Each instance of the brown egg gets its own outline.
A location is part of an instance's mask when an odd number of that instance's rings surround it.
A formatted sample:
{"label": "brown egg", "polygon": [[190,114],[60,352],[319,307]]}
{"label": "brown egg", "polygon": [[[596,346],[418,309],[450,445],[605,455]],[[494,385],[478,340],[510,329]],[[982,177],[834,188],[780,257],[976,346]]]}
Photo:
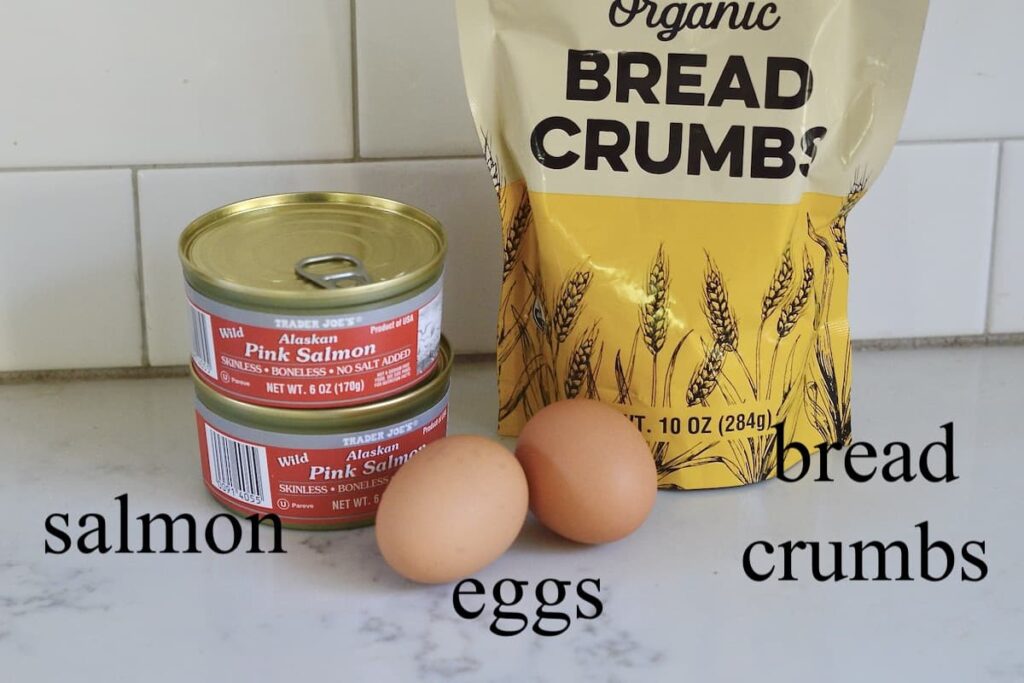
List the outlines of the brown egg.
{"label": "brown egg", "polygon": [[526,478],[515,456],[501,445],[483,438],[471,436],[453,436],[434,442],[417,454],[395,474],[381,498],[376,520],[376,540],[385,561],[402,576],[421,583],[445,583],[466,577],[484,568],[503,554],[516,539],[524,523],[528,506],[528,492]]}
{"label": "brown egg", "polygon": [[573,541],[590,544],[606,543],[620,539],[635,531],[647,518],[653,507],[657,491],[657,474],[649,446],[629,419],[613,408],[592,400],[569,400],[552,404],[535,414],[522,431],[517,444],[516,455],[525,470],[530,490],[530,508],[541,523],[553,531]]}

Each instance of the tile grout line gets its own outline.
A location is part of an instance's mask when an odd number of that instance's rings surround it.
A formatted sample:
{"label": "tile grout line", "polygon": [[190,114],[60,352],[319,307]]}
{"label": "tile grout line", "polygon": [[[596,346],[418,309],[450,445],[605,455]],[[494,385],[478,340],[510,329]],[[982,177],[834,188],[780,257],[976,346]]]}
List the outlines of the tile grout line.
{"label": "tile grout line", "polygon": [[991,334],[995,309],[996,267],[996,258],[997,254],[1001,213],[1002,184],[1004,173],[1005,143],[1000,142],[997,149],[994,200],[993,221],[990,250],[987,294],[985,316],[985,332]]}
{"label": "tile grout line", "polygon": [[954,145],[976,143],[996,143],[1017,141],[1024,140],[1024,136],[1012,135],[1007,136],[986,136],[973,138],[969,137],[959,138],[954,137],[948,138],[901,140],[897,142],[896,146],[917,146],[933,144],[940,145]]}
{"label": "tile grout line", "polygon": [[352,101],[352,128],[353,138],[352,147],[354,160],[359,161],[361,157],[359,109],[359,94],[357,28],[357,9],[356,0],[350,0],[350,38],[351,82],[350,86]]}
{"label": "tile grout line", "polygon": [[134,231],[136,243],[136,269],[138,300],[141,330],[140,338],[141,342],[141,361],[144,368],[150,368],[147,314],[145,300],[145,288],[141,224],[141,216],[138,177],[138,171],[132,168],[131,175]]}
{"label": "tile grout line", "polygon": [[1016,346],[1024,345],[1024,331],[1015,333],[962,335],[957,336],[917,337],[886,339],[858,339],[853,341],[853,348],[857,351],[883,351],[954,348],[974,348]]}
{"label": "tile grout line", "polygon": [[482,159],[482,154],[458,154],[454,155],[442,155],[379,157],[339,158],[328,159],[222,162],[147,164],[68,165],[41,166],[33,167],[0,167],[0,173],[79,172],[125,170],[141,171],[160,170],[220,169],[237,168],[330,165],[382,163],[395,163],[478,160]]}
{"label": "tile grout line", "polygon": [[[355,156],[343,158],[272,160],[223,161],[219,162],[139,163],[20,166],[0,166],[0,174],[7,173],[58,172],[120,170],[181,170],[215,168],[237,168],[287,166],[381,163],[406,163],[413,162],[478,160],[482,158],[482,154],[465,154],[461,153],[430,155],[365,157],[359,147],[358,134],[358,102],[357,83],[353,82],[354,144]],[[897,146],[980,144],[1003,143],[1024,141],[1024,136],[1001,137],[901,141]]]}

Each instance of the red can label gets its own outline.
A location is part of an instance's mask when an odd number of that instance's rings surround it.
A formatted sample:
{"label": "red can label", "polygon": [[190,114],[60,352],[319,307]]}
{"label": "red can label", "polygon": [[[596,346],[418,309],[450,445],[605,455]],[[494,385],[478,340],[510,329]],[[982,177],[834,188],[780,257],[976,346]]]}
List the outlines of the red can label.
{"label": "red can label", "polygon": [[283,523],[313,527],[335,527],[372,521],[381,495],[394,472],[428,444],[446,436],[448,399],[446,395],[438,404],[412,419],[366,432],[334,435],[299,435],[268,432],[240,425],[217,416],[202,404],[197,402],[196,414],[204,482],[214,497],[228,507],[247,514],[277,513]]}
{"label": "red can label", "polygon": [[332,408],[370,403],[401,392],[417,384],[436,367],[441,335],[442,285],[440,278],[432,287],[406,301],[379,309],[335,316],[288,316],[236,308],[210,299],[188,287],[192,329],[192,360],[199,374],[221,393],[254,404],[291,408]]}

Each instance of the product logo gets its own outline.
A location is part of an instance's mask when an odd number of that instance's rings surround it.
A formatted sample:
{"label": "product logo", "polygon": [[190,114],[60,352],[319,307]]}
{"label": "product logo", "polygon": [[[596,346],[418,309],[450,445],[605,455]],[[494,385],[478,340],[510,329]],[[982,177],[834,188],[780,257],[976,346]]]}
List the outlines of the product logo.
{"label": "product logo", "polygon": [[[710,54],[691,52],[662,54],[640,51],[567,50],[565,102],[595,104],[594,117],[551,115],[537,123],[531,136],[531,149],[536,160],[547,169],[558,171],[569,169],[622,173],[638,171],[657,176],[676,173],[697,177],[714,172],[733,178],[784,180],[798,173],[806,178],[828,131],[824,126],[807,126],[806,117],[791,117],[795,127],[750,124],[749,116],[756,112],[794,112],[805,108],[813,94],[814,78],[811,66],[799,57],[770,56],[749,58],[732,54],[723,61]],[[724,109],[750,113],[720,134],[701,120]],[[665,111],[678,110],[678,120],[664,121]],[[615,105],[623,118],[610,118]],[[651,114],[641,119],[640,106]],[[764,67],[750,67],[759,60]]]}
{"label": "product logo", "polygon": [[[816,85],[811,64],[799,55],[726,54],[685,49],[666,52],[649,44],[647,49],[567,49],[564,66],[566,110],[554,112],[534,124],[530,144],[535,160],[551,171],[618,173],[640,172],[654,176],[677,174],[695,177],[717,174],[733,179],[785,180],[797,175],[807,177],[829,130],[814,119],[821,113],[807,110]],[[703,2],[659,4],[653,0],[614,0],[608,13],[611,25],[622,28],[638,22],[654,30],[661,41],[670,41],[685,29],[773,30],[781,21],[776,3]],[[773,112],[794,112],[783,117]],[[582,109],[577,103],[593,105]]]}
{"label": "product logo", "polygon": [[653,0],[615,0],[610,7],[609,20],[614,27],[627,27],[639,18],[650,28],[657,29],[657,37],[662,41],[672,41],[684,30],[709,29],[756,30],[771,31],[781,22],[776,3],[770,2],[760,5],[755,2],[692,2],[671,2],[660,5]]}

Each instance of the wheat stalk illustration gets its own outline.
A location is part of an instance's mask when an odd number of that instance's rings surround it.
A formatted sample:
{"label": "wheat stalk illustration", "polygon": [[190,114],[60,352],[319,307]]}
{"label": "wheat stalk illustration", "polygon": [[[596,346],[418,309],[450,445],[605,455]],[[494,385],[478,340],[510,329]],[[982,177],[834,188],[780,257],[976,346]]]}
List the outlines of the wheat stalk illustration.
{"label": "wheat stalk illustration", "polygon": [[738,327],[735,315],[729,303],[729,299],[719,270],[708,255],[705,280],[703,305],[706,316],[717,344],[728,352],[736,351],[738,343]]}
{"label": "wheat stalk illustration", "polygon": [[[502,222],[502,236],[504,257],[501,294],[499,303],[498,336],[497,344],[499,361],[497,370],[500,382],[505,363],[517,347],[524,343],[522,332],[514,321],[515,315],[510,311],[519,289],[518,282],[510,278],[518,260],[523,238],[532,216],[527,193],[522,196],[516,215],[510,217],[506,214],[509,194],[504,175],[491,136],[481,128],[480,137],[483,142],[484,159],[498,202],[499,215]],[[510,317],[513,321],[510,325]]]}
{"label": "wheat stalk illustration", "polygon": [[552,326],[556,342],[559,346],[567,340],[575,327],[582,313],[584,298],[592,280],[591,271],[579,270],[566,279],[562,286],[557,300],[554,307]]}
{"label": "wheat stalk illustration", "polygon": [[664,250],[664,245],[661,245],[648,273],[646,295],[646,301],[641,307],[640,315],[642,336],[646,347],[652,358],[651,406],[657,405],[658,357],[666,343],[668,328],[668,294],[670,283],[669,265]]}
{"label": "wheat stalk illustration", "polygon": [[499,419],[505,419],[521,407],[526,418],[530,418],[535,410],[557,399],[560,392],[558,374],[554,368],[554,363],[549,353],[550,341],[548,320],[543,283],[539,274],[533,272],[527,265],[523,265],[522,272],[529,287],[529,295],[522,307],[510,305],[509,309],[512,314],[516,331],[515,344],[500,350],[499,358],[509,358],[516,346],[521,352],[523,370],[511,395],[499,410]]}
{"label": "wheat stalk illustration", "polygon": [[524,265],[523,272],[529,285],[531,294],[529,303],[530,315],[534,327],[543,339],[549,339],[549,323],[550,317],[547,305],[543,280],[539,272],[535,273],[529,267]]}
{"label": "wheat stalk illustration", "polygon": [[[816,316],[816,324],[824,329],[815,342],[815,363],[820,381],[808,380],[805,389],[805,410],[809,420],[821,437],[828,443],[842,445],[848,443],[852,436],[851,381],[852,346],[848,333],[842,342],[843,362],[842,375],[837,372],[834,343],[830,325],[821,325],[821,319],[828,317],[832,299],[833,269],[829,242],[816,233],[809,214],[807,220],[809,237],[823,250],[825,275],[822,290],[822,303]],[[865,172],[855,179],[840,211],[842,229],[845,236],[846,217],[867,190],[867,176]],[[835,240],[837,252],[848,272],[848,262],[844,260],[841,245]],[[834,238],[836,221],[829,228]]]}
{"label": "wheat stalk illustration", "polygon": [[[717,446],[719,442],[698,443],[672,457],[668,457],[669,449],[671,445],[669,442],[657,442],[653,450],[658,477],[660,482],[671,475],[681,470],[702,464],[701,459],[708,451]],[[672,488],[683,489],[678,484],[671,484]]]}
{"label": "wheat stalk illustration", "polygon": [[770,318],[781,305],[790,292],[794,276],[794,268],[791,255],[791,250],[788,246],[783,254],[781,261],[775,273],[771,283],[762,300],[761,317],[756,343],[755,372],[755,379],[754,394],[757,399],[761,385],[762,346],[765,328]]}
{"label": "wheat stalk illustration", "polygon": [[736,316],[731,306],[725,283],[720,271],[709,255],[706,254],[707,264],[703,292],[702,307],[716,344],[726,352],[734,354],[753,391],[755,382],[739,350],[739,328]]}
{"label": "wheat stalk illustration", "polygon": [[597,333],[596,328],[592,328],[581,336],[569,357],[564,384],[564,396],[569,399],[577,398],[586,389],[593,374],[592,360],[597,342]]}
{"label": "wheat stalk illustration", "polygon": [[821,385],[813,380],[808,382],[805,389],[805,407],[810,422],[825,442],[840,447],[848,444],[852,436],[851,394],[848,380],[850,369],[851,355],[849,347],[845,355],[845,364],[842,381],[837,377],[830,337],[822,337],[816,342],[815,349],[816,366],[821,377]]}
{"label": "wheat stalk illustration", "polygon": [[[565,366],[561,365],[560,346],[570,340],[583,315],[586,294],[594,277],[589,270],[580,269],[570,272],[564,279],[555,298],[548,300],[542,275],[525,264],[520,269],[528,286],[529,294],[522,307],[510,306],[515,319],[515,343],[522,352],[523,372],[512,395],[501,408],[500,415],[502,420],[521,407],[527,419],[538,409],[562,397],[574,398],[584,395],[597,399],[599,393],[596,377],[600,367],[603,347],[598,341],[598,324],[588,328],[573,345]],[[499,349],[499,359],[504,360],[511,356],[512,348]],[[559,371],[564,366],[565,373]]]}
{"label": "wheat stalk illustration", "polygon": [[[787,422],[795,401],[800,394],[794,390],[797,386],[798,376],[794,369],[799,347],[800,336],[798,335],[792,345],[783,373],[783,385],[778,407],[775,413],[777,419]],[[756,447],[754,442],[749,443],[752,456],[751,472],[755,477],[754,481],[763,481],[772,476],[775,466],[774,452],[775,448],[776,433],[773,429],[769,434],[759,436],[756,440]],[[800,369],[799,377],[803,377],[804,368]]]}
{"label": "wheat stalk illustration", "polygon": [[835,243],[837,254],[844,267],[849,271],[849,262],[847,238],[847,220],[850,213],[866,194],[869,178],[865,172],[856,177],[835,219],[830,223],[829,230]]}
{"label": "wheat stalk illustration", "polygon": [[836,245],[838,257],[847,269],[849,268],[849,263],[847,239],[847,219],[843,216],[839,216],[833,221],[830,227],[831,232]]}
{"label": "wheat stalk illustration", "polygon": [[[863,195],[867,185],[866,177],[855,180],[837,219],[828,225],[833,239],[826,240],[815,232],[809,214],[807,220],[810,239],[824,251],[824,266],[819,268],[805,249],[800,267],[795,264],[791,245],[785,248],[760,301],[755,382],[750,382],[754,400],[770,399],[777,408],[772,415],[783,421],[792,420],[794,409],[803,404],[810,422],[825,438],[841,442],[850,438],[849,355],[836,367],[829,326],[821,324],[831,302],[835,260],[840,260],[848,268],[845,247],[846,216]],[[709,257],[702,287],[702,306],[711,334],[702,359],[692,376],[686,392],[688,406],[708,405],[709,398],[717,391],[728,406],[749,401],[729,379],[726,366],[732,353],[742,365],[738,317],[730,304],[727,281]],[[717,454],[702,451],[698,456],[685,458],[680,467],[689,468],[715,464],[723,466],[741,483],[753,483],[770,478],[775,472],[775,433],[771,432],[728,439],[729,452]],[[807,377],[800,324],[814,308],[812,340],[817,378]],[[768,328],[774,330],[775,342],[766,379],[762,376],[762,348]],[[666,467],[670,442],[658,442],[654,447],[660,475],[667,476],[676,470]],[[766,392],[760,385],[764,378],[767,382]]]}
{"label": "wheat stalk illustration", "polygon": [[761,319],[763,325],[769,318],[779,307],[789,292],[793,280],[794,270],[790,248],[787,247],[771,284],[762,301],[762,308]]}
{"label": "wheat stalk illustration", "polygon": [[725,359],[726,351],[721,345],[715,344],[706,352],[703,362],[695,371],[688,386],[686,397],[688,406],[692,407],[699,404],[707,405],[707,399],[718,385],[719,379]]}
{"label": "wheat stalk illustration", "polygon": [[491,136],[481,129],[479,135],[483,142],[483,148],[485,164],[498,200],[499,215],[504,219],[506,212],[508,195],[505,177]]}
{"label": "wheat stalk illustration", "polygon": [[[749,484],[763,481],[771,477],[775,468],[774,446],[775,442],[775,431],[765,434],[759,434],[726,440],[732,456],[710,455],[694,460],[687,464],[688,468],[707,464],[719,464],[725,466],[741,484]],[[798,334],[790,349],[783,376],[783,391],[774,414],[776,420],[787,422],[796,398],[799,394],[794,389],[798,384],[794,369],[800,338]],[[746,402],[738,395],[729,395],[723,385],[722,392],[729,405]]]}
{"label": "wheat stalk illustration", "polygon": [[776,365],[780,345],[791,333],[807,308],[814,286],[816,272],[809,257],[805,251],[802,277],[798,286],[789,301],[782,306],[776,326],[777,337],[769,369],[766,397],[770,397],[776,372]]}
{"label": "wheat stalk illustration", "polygon": [[[590,362],[586,378],[586,397],[593,400],[603,400],[600,394],[597,378],[600,373],[603,361],[604,347],[604,343],[597,343],[596,348],[592,353]],[[597,334],[595,325],[595,339]]]}
{"label": "wheat stalk illustration", "polygon": [[484,158],[495,192],[500,196],[504,183],[503,175],[492,144],[491,137],[486,134],[482,134]]}
{"label": "wheat stalk illustration", "polygon": [[781,311],[777,325],[777,332],[780,339],[787,337],[792,331],[808,304],[813,288],[815,276],[813,265],[805,253],[803,276],[800,284],[794,295]]}
{"label": "wheat stalk illustration", "polygon": [[517,384],[507,401],[499,407],[499,420],[503,420],[510,416],[522,405],[526,414],[531,414],[530,394],[538,389],[533,383],[535,371],[530,370],[530,365],[536,357],[533,353],[528,324],[526,318],[516,306],[512,305],[510,311],[513,318],[513,323],[517,330],[516,343],[504,351],[507,359],[516,347],[521,351],[524,370],[518,379]]}
{"label": "wheat stalk illustration", "polygon": [[517,209],[505,233],[503,245],[503,280],[507,279],[514,269],[519,259],[523,238],[533,217],[529,194],[524,192]]}
{"label": "wheat stalk illustration", "polygon": [[628,360],[624,365],[621,350],[616,353],[614,366],[617,389],[616,403],[623,405],[632,403],[632,386],[638,348],[641,332],[639,328],[634,335]]}
{"label": "wheat stalk illustration", "polygon": [[694,330],[689,330],[681,338],[670,355],[666,369],[664,379],[662,397],[662,406],[667,407],[672,407],[672,390],[673,380],[679,355],[685,343]]}

